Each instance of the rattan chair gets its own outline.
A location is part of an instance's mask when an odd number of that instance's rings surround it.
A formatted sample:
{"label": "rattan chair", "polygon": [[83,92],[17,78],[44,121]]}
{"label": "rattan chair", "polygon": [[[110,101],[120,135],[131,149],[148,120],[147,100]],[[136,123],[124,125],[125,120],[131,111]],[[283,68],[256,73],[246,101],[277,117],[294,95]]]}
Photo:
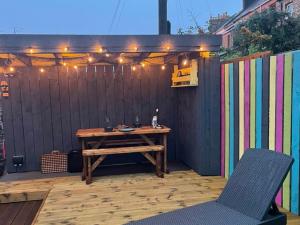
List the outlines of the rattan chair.
{"label": "rattan chair", "polygon": [[229,180],[225,188],[217,200],[174,211],[138,221],[128,223],[128,225],[259,225],[285,225],[287,222],[286,215],[279,211],[274,201],[275,197],[279,190],[293,162],[292,158],[286,155],[277,153],[273,151],[261,149],[248,149],[243,156]]}

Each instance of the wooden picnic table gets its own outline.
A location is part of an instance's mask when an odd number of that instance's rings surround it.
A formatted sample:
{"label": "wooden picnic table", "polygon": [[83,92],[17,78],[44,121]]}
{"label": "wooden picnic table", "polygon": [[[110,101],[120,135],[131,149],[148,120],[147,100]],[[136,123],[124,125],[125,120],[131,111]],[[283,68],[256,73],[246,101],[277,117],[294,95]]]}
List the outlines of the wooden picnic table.
{"label": "wooden picnic table", "polygon": [[[164,173],[168,173],[167,160],[167,137],[171,130],[170,128],[164,126],[161,128],[153,128],[150,126],[144,126],[140,128],[136,128],[132,131],[128,132],[123,132],[116,129],[112,132],[105,132],[104,128],[80,129],[75,133],[81,143],[83,151],[88,149],[95,150],[103,150],[104,154],[109,154],[110,150],[102,147],[113,146],[139,145],[144,146],[157,146],[154,139],[158,137],[160,146],[163,146],[163,152],[162,169]],[[102,155],[102,159],[101,157],[97,160],[95,165],[92,165],[93,169],[98,165],[104,160],[105,156]],[[149,154],[141,152],[146,158],[153,162],[153,160]],[[128,153],[135,150],[128,147]],[[122,149],[122,153],[126,153],[126,147]],[[140,138],[129,138],[135,136]],[[110,149],[113,155],[113,149],[117,148]],[[84,178],[86,174],[83,174],[83,178]],[[153,135],[156,137],[153,139]],[[117,149],[119,151],[121,149]],[[84,164],[86,163],[84,160]]]}

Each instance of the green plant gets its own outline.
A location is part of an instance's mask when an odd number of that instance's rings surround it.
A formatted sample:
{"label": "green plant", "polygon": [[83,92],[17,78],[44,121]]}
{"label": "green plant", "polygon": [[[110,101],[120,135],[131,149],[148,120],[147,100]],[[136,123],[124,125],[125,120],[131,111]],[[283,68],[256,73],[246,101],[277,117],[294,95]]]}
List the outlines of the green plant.
{"label": "green plant", "polygon": [[247,20],[238,24],[235,28],[233,32],[233,47],[230,51],[228,50],[229,55],[225,54],[222,57],[227,58],[231,55],[247,56],[247,55],[265,51],[271,51],[275,54],[296,49],[300,46],[300,17],[295,18],[284,12],[279,12],[274,9],[270,9],[262,12],[263,13],[256,13]]}

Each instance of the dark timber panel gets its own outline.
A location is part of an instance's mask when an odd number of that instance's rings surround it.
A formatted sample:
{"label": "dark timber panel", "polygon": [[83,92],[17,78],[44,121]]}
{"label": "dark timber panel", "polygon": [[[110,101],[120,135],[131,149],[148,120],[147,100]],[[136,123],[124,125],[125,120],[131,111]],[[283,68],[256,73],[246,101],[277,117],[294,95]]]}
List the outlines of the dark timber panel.
{"label": "dark timber panel", "polygon": [[[176,156],[175,150],[176,146],[176,122],[177,108],[175,95],[177,90],[171,88],[170,83],[172,68],[170,67],[163,71],[157,66],[149,66],[132,71],[128,65],[114,67],[115,74],[112,66],[98,66],[80,67],[77,71],[73,68],[61,67],[53,67],[45,68],[45,73],[40,73],[38,68],[31,67],[25,68],[18,68],[15,76],[8,79],[10,87],[10,98],[2,99],[4,110],[4,120],[6,140],[8,172],[16,172],[11,160],[13,155],[24,155],[25,159],[24,166],[17,171],[32,171],[40,169],[40,158],[42,154],[57,150],[64,152],[80,148],[78,141],[74,134],[80,128],[104,127],[105,123],[105,116],[109,116],[114,126],[124,122],[130,125],[134,122],[137,114],[144,125],[150,125],[152,116],[156,107],[160,107],[160,123],[169,126],[172,130],[169,139],[169,159],[174,160]],[[137,160],[136,156],[126,156],[108,159],[107,162],[119,163]]]}
{"label": "dark timber panel", "polygon": [[199,80],[199,86],[192,88],[177,89],[178,123],[177,138],[179,139],[178,144],[178,150],[179,156],[184,162],[202,175],[219,175],[220,171],[220,108],[219,104],[220,100],[220,69],[219,58],[199,59],[199,72],[198,76]]}

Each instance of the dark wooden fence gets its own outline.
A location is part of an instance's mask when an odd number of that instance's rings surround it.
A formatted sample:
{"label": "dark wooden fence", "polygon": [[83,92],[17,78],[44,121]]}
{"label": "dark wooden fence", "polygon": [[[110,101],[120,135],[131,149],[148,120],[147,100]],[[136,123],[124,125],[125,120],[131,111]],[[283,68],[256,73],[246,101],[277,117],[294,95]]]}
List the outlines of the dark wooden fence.
{"label": "dark wooden fence", "polygon": [[[74,134],[79,128],[88,128],[103,127],[105,123],[105,116],[109,117],[114,126],[121,123],[132,124],[138,114],[143,124],[150,124],[155,108],[160,108],[160,123],[168,126],[172,129],[169,139],[169,160],[181,160],[201,174],[208,175],[220,175],[220,104],[220,63],[218,58],[201,58],[199,62],[199,87],[171,89],[171,78],[172,68],[168,67],[164,71],[158,66],[150,66],[133,72],[129,66],[118,67],[106,66],[96,66],[80,67],[77,72],[74,68],[58,67],[45,68],[45,72],[41,73],[38,68],[32,67],[17,69],[15,76],[8,78],[10,97],[2,100],[4,112],[4,119],[8,172],[34,171],[40,169],[40,158],[42,154],[57,150],[67,152],[72,149],[80,148],[78,141]],[[25,163],[23,167],[16,169],[12,164],[11,158],[15,155],[24,155]],[[131,156],[113,157],[118,163],[132,160]]]}
{"label": "dark wooden fence", "polygon": [[17,170],[13,166],[11,160],[13,155],[23,155],[25,159],[25,165],[17,171],[31,171],[40,170],[40,158],[42,154],[56,150],[67,152],[72,149],[81,148],[74,134],[78,128],[92,128],[105,126],[105,116],[110,118],[113,125],[124,123],[132,124],[138,115],[143,124],[149,124],[156,107],[160,108],[160,123],[167,125],[173,129],[169,143],[170,147],[169,158],[175,160],[175,143],[174,139],[175,131],[175,116],[174,112],[175,92],[170,86],[170,70],[162,71],[159,66],[153,66],[133,72],[129,66],[89,66],[87,67],[79,67],[77,71],[73,68],[61,67],[53,67],[45,68],[45,72],[41,73],[38,68],[29,68],[18,69],[14,77],[8,78],[10,97],[3,100],[7,159],[9,173]]}

